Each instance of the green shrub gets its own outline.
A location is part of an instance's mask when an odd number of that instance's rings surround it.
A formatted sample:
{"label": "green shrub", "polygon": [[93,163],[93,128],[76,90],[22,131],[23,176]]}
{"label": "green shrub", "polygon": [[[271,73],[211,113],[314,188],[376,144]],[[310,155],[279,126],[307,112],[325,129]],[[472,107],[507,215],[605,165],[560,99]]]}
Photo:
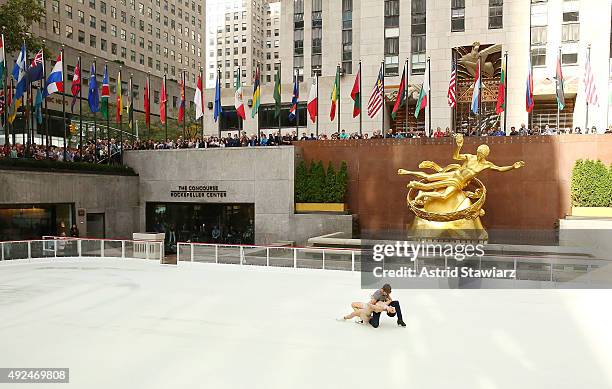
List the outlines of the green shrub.
{"label": "green shrub", "polygon": [[51,171],[74,172],[105,174],[137,175],[131,167],[120,165],[112,165],[77,162],[69,162],[45,160],[21,159],[3,158],[0,161],[0,169],[22,170]]}
{"label": "green shrub", "polygon": [[612,206],[612,167],[608,167],[600,161],[586,160],[577,160],[573,169],[571,180],[571,191],[572,205],[583,207],[608,207]]}
{"label": "green shrub", "polygon": [[340,170],[337,173],[330,160],[326,171],[322,161],[312,161],[308,167],[303,161],[300,161],[296,167],[295,180],[295,201],[307,203],[343,203],[346,195],[348,180],[348,170],[346,162],[342,162]]}

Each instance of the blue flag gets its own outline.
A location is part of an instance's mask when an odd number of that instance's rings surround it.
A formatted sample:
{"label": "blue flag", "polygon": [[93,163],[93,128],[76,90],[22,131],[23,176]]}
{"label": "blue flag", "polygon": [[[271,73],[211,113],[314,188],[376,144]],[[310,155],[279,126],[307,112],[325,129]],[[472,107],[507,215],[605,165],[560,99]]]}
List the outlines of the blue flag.
{"label": "blue flag", "polygon": [[96,79],[96,73],[95,66],[93,63],[91,67],[90,78],[88,88],[88,101],[91,113],[95,113],[99,111],[99,98],[98,87]]}
{"label": "blue flag", "polygon": [[43,96],[43,90],[39,88],[35,99],[34,106],[36,118],[38,124],[42,124],[43,122],[42,108]]}
{"label": "blue flag", "polygon": [[12,75],[16,82],[14,101],[20,99],[23,95],[26,89],[26,65],[25,61],[26,53],[26,48],[24,43],[19,54],[12,72]]}
{"label": "blue flag", "polygon": [[221,102],[220,81],[218,77],[217,80],[215,93],[214,114],[214,119],[216,123],[218,119],[222,112]]}
{"label": "blue flag", "polygon": [[299,82],[298,77],[295,77],[292,101],[289,113],[289,120],[292,121],[296,120],[297,116],[297,112],[299,97]]}

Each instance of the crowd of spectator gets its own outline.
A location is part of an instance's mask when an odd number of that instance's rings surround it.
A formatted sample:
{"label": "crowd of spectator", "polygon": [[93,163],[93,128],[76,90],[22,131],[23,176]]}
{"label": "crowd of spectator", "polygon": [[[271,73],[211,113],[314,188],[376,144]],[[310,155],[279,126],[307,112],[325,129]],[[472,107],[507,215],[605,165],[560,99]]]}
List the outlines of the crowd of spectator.
{"label": "crowd of spectator", "polygon": [[[114,139],[108,140],[104,139],[90,140],[83,145],[82,152],[80,147],[67,147],[65,151],[62,146],[47,146],[36,144],[25,145],[19,144],[0,146],[0,158],[28,158],[38,160],[49,160],[75,162],[108,163],[110,158],[110,163],[121,163],[121,150],[148,150],[202,148],[235,147],[278,146],[290,145],[297,141],[368,139],[406,139],[428,137],[437,138],[450,137],[455,134],[449,128],[443,129],[438,127],[428,136],[422,131],[394,132],[390,130],[383,136],[381,131],[360,134],[356,132],[349,133],[345,129],[328,135],[324,134],[317,136],[313,133],[308,134],[304,132],[300,137],[296,131],[282,135],[278,131],[266,134],[262,132],[260,136],[253,134],[249,136],[246,132],[238,133],[230,133],[223,137],[216,136],[170,139],[160,141],[148,140],[126,140],[121,143]],[[495,127],[480,131],[475,129],[458,131],[467,136],[520,136],[543,135],[572,134],[598,134],[596,126],[582,130],[581,127],[556,129],[548,125],[542,127],[536,126],[529,128],[523,123],[519,128],[511,126],[507,135],[501,128]],[[612,133],[612,125],[604,132],[608,134]]]}

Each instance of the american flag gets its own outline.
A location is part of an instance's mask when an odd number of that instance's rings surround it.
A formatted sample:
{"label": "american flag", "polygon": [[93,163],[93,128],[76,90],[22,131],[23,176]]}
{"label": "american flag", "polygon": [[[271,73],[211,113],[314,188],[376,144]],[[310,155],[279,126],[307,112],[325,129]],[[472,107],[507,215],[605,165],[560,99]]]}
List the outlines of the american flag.
{"label": "american flag", "polygon": [[587,60],[585,68],[585,76],[584,80],[585,88],[586,100],[588,104],[598,106],[598,97],[594,78],[590,64],[590,60]]}
{"label": "american flag", "polygon": [[457,75],[455,63],[453,60],[451,67],[451,73],[448,91],[447,93],[448,101],[448,105],[453,108],[456,107],[456,75]]}
{"label": "american flag", "polygon": [[383,106],[383,70],[382,65],[378,77],[375,84],[372,94],[368,102],[367,111],[369,117],[374,118]]}

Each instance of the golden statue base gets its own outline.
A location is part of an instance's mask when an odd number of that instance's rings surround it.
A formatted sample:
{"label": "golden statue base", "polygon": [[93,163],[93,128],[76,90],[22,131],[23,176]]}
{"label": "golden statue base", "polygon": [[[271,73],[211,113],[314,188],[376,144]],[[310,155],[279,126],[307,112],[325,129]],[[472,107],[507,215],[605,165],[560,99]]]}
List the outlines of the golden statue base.
{"label": "golden statue base", "polygon": [[[484,228],[479,217],[471,219],[462,219],[450,221],[435,221],[427,220],[415,215],[415,219],[407,229],[408,237],[414,239],[437,240],[453,240],[486,241],[488,238],[488,234]],[[423,206],[422,210],[426,212],[438,214],[446,214],[469,209],[472,205],[470,198],[466,196],[464,192],[457,192],[456,195],[452,196],[447,199],[433,199],[429,201]]]}

